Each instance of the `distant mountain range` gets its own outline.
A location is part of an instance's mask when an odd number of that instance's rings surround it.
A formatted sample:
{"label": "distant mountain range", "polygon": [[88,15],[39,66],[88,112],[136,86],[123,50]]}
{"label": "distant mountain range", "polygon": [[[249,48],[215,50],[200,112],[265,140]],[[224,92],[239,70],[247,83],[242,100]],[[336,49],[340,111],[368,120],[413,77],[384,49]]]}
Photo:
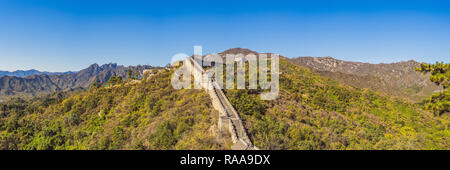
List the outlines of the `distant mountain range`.
{"label": "distant mountain range", "polygon": [[75,73],[77,72],[67,71],[69,72],[47,72],[45,71],[43,72],[33,69],[29,70],[19,70],[11,72],[9,71],[1,71],[0,69],[0,77],[7,76],[24,77],[30,76],[33,75],[39,75],[43,74],[50,75],[61,75]]}
{"label": "distant mountain range", "polygon": [[[141,71],[145,69],[152,69],[152,66],[131,66],[127,67],[111,63],[100,66],[97,64],[93,64],[87,68],[76,72],[54,73],[45,74],[47,72],[40,72],[35,70],[31,70],[23,72],[14,72],[18,75],[23,75],[21,76],[10,76],[8,75],[0,77],[0,99],[13,96],[22,97],[32,97],[57,91],[74,89],[79,88],[85,89],[94,82],[104,83],[112,76],[119,76],[126,77],[126,72],[128,69]],[[22,76],[27,74],[31,74],[25,77]]]}
{"label": "distant mountain range", "polygon": [[419,101],[432,94],[433,92],[442,89],[430,81],[429,80],[429,75],[424,76],[414,70],[421,64],[412,60],[387,64],[374,64],[358,62],[344,61],[335,59],[331,57],[298,57],[289,59],[290,62],[297,65],[311,68],[323,76],[339,82],[361,88],[365,88],[385,93],[394,96],[402,97],[414,101]]}

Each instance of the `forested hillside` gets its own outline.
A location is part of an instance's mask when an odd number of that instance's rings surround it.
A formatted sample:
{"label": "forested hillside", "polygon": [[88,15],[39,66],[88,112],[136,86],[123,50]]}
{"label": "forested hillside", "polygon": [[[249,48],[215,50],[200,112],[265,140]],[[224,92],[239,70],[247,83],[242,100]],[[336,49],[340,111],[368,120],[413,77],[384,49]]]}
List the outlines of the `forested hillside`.
{"label": "forested hillside", "polygon": [[280,94],[277,100],[271,101],[263,101],[259,99],[259,92],[255,90],[226,90],[226,94],[243,119],[250,135],[255,145],[263,149],[449,149],[449,143],[450,131],[448,130],[449,118],[437,116],[428,111],[422,110],[419,106],[368,90],[360,89],[339,83],[320,76],[309,69],[292,64],[285,58],[280,59],[280,87]]}
{"label": "forested hillside", "polygon": [[0,149],[225,149],[229,147],[229,138],[217,139],[217,114],[212,108],[208,94],[201,90],[174,90],[170,84],[170,71],[161,68],[161,72],[154,71],[155,75],[136,83],[128,83],[121,78],[112,77],[106,87],[99,84],[94,83],[88,91],[81,91],[69,93],[62,92],[30,101],[26,101],[17,99],[7,103],[0,104]]}

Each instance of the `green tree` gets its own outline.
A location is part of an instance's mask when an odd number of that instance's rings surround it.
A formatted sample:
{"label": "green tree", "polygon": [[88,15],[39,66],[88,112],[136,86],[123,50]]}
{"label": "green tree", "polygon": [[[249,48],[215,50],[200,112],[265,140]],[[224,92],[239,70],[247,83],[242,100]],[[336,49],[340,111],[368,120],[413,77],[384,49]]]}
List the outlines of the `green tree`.
{"label": "green tree", "polygon": [[131,69],[129,68],[128,67],[127,72],[128,79],[131,79],[133,75],[133,73]]}
{"label": "green tree", "polygon": [[429,109],[434,111],[439,114],[442,114],[450,111],[450,92],[448,88],[450,84],[450,63],[437,62],[434,64],[421,63],[420,67],[416,68],[416,71],[420,72],[424,74],[429,73],[431,73],[430,78],[430,80],[438,85],[442,85],[444,89],[444,91],[434,94],[429,98],[424,100],[424,105],[426,109]]}
{"label": "green tree", "polygon": [[91,91],[93,89],[99,89],[97,88],[101,87],[101,83],[97,82],[93,82],[90,86]]}
{"label": "green tree", "polygon": [[436,62],[436,64],[431,64],[423,63],[415,70],[423,73],[425,73],[424,74],[429,72],[431,73],[430,80],[438,85],[442,85],[444,89],[447,89],[449,87],[450,83],[450,63]]}
{"label": "green tree", "polygon": [[140,71],[139,70],[135,70],[134,73],[134,79],[139,79],[140,75]]}

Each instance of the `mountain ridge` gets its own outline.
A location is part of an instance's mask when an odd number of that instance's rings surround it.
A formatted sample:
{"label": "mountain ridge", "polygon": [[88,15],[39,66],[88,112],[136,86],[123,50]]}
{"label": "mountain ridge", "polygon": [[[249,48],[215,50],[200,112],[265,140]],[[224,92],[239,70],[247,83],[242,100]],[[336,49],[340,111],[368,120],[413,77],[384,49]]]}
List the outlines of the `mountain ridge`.
{"label": "mountain ridge", "polygon": [[43,74],[52,75],[60,75],[76,73],[76,71],[57,72],[40,71],[35,69],[34,69],[31,69],[27,70],[22,70],[8,71],[4,71],[0,70],[0,77],[7,76],[12,76],[24,78],[25,77],[33,75],[39,75]]}
{"label": "mountain ridge", "polygon": [[112,76],[117,76],[126,77],[128,69],[141,71],[145,69],[151,69],[155,67],[145,65],[131,66],[126,67],[122,65],[118,65],[115,63],[111,63],[100,66],[95,63],[75,73],[54,75],[40,74],[31,75],[26,77],[6,76],[0,77],[0,98],[17,97],[34,97],[53,92],[70,89],[79,88],[85,89],[94,82],[104,83]]}
{"label": "mountain ridge", "polygon": [[351,85],[360,88],[366,88],[392,95],[400,97],[417,102],[432,94],[435,91],[442,88],[429,81],[429,75],[424,76],[420,73],[416,72],[415,68],[419,66],[419,62],[412,60],[389,63],[384,63],[376,64],[341,60],[330,57],[297,57],[295,58],[289,58],[288,61],[294,64],[312,69],[323,76],[342,83]]}

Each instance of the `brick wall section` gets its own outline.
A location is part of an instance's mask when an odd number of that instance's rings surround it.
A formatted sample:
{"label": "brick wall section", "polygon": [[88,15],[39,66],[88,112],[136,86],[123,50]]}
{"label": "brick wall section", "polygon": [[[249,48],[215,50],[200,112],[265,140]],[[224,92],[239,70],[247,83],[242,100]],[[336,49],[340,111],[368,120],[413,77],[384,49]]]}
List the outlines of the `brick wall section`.
{"label": "brick wall section", "polygon": [[202,78],[195,79],[196,81],[200,80],[202,82],[195,82],[200,84],[202,88],[206,90],[210,96],[213,106],[219,113],[218,126],[220,131],[228,130],[231,135],[233,144],[231,149],[236,150],[257,150],[258,148],[254,146],[249,138],[242,121],[239,116],[237,112],[231,104],[217,83],[218,82],[212,82],[207,80],[206,75],[204,79],[203,76],[206,72],[201,65],[197,62],[191,58],[185,59],[186,68],[193,73],[194,76],[201,76]]}

